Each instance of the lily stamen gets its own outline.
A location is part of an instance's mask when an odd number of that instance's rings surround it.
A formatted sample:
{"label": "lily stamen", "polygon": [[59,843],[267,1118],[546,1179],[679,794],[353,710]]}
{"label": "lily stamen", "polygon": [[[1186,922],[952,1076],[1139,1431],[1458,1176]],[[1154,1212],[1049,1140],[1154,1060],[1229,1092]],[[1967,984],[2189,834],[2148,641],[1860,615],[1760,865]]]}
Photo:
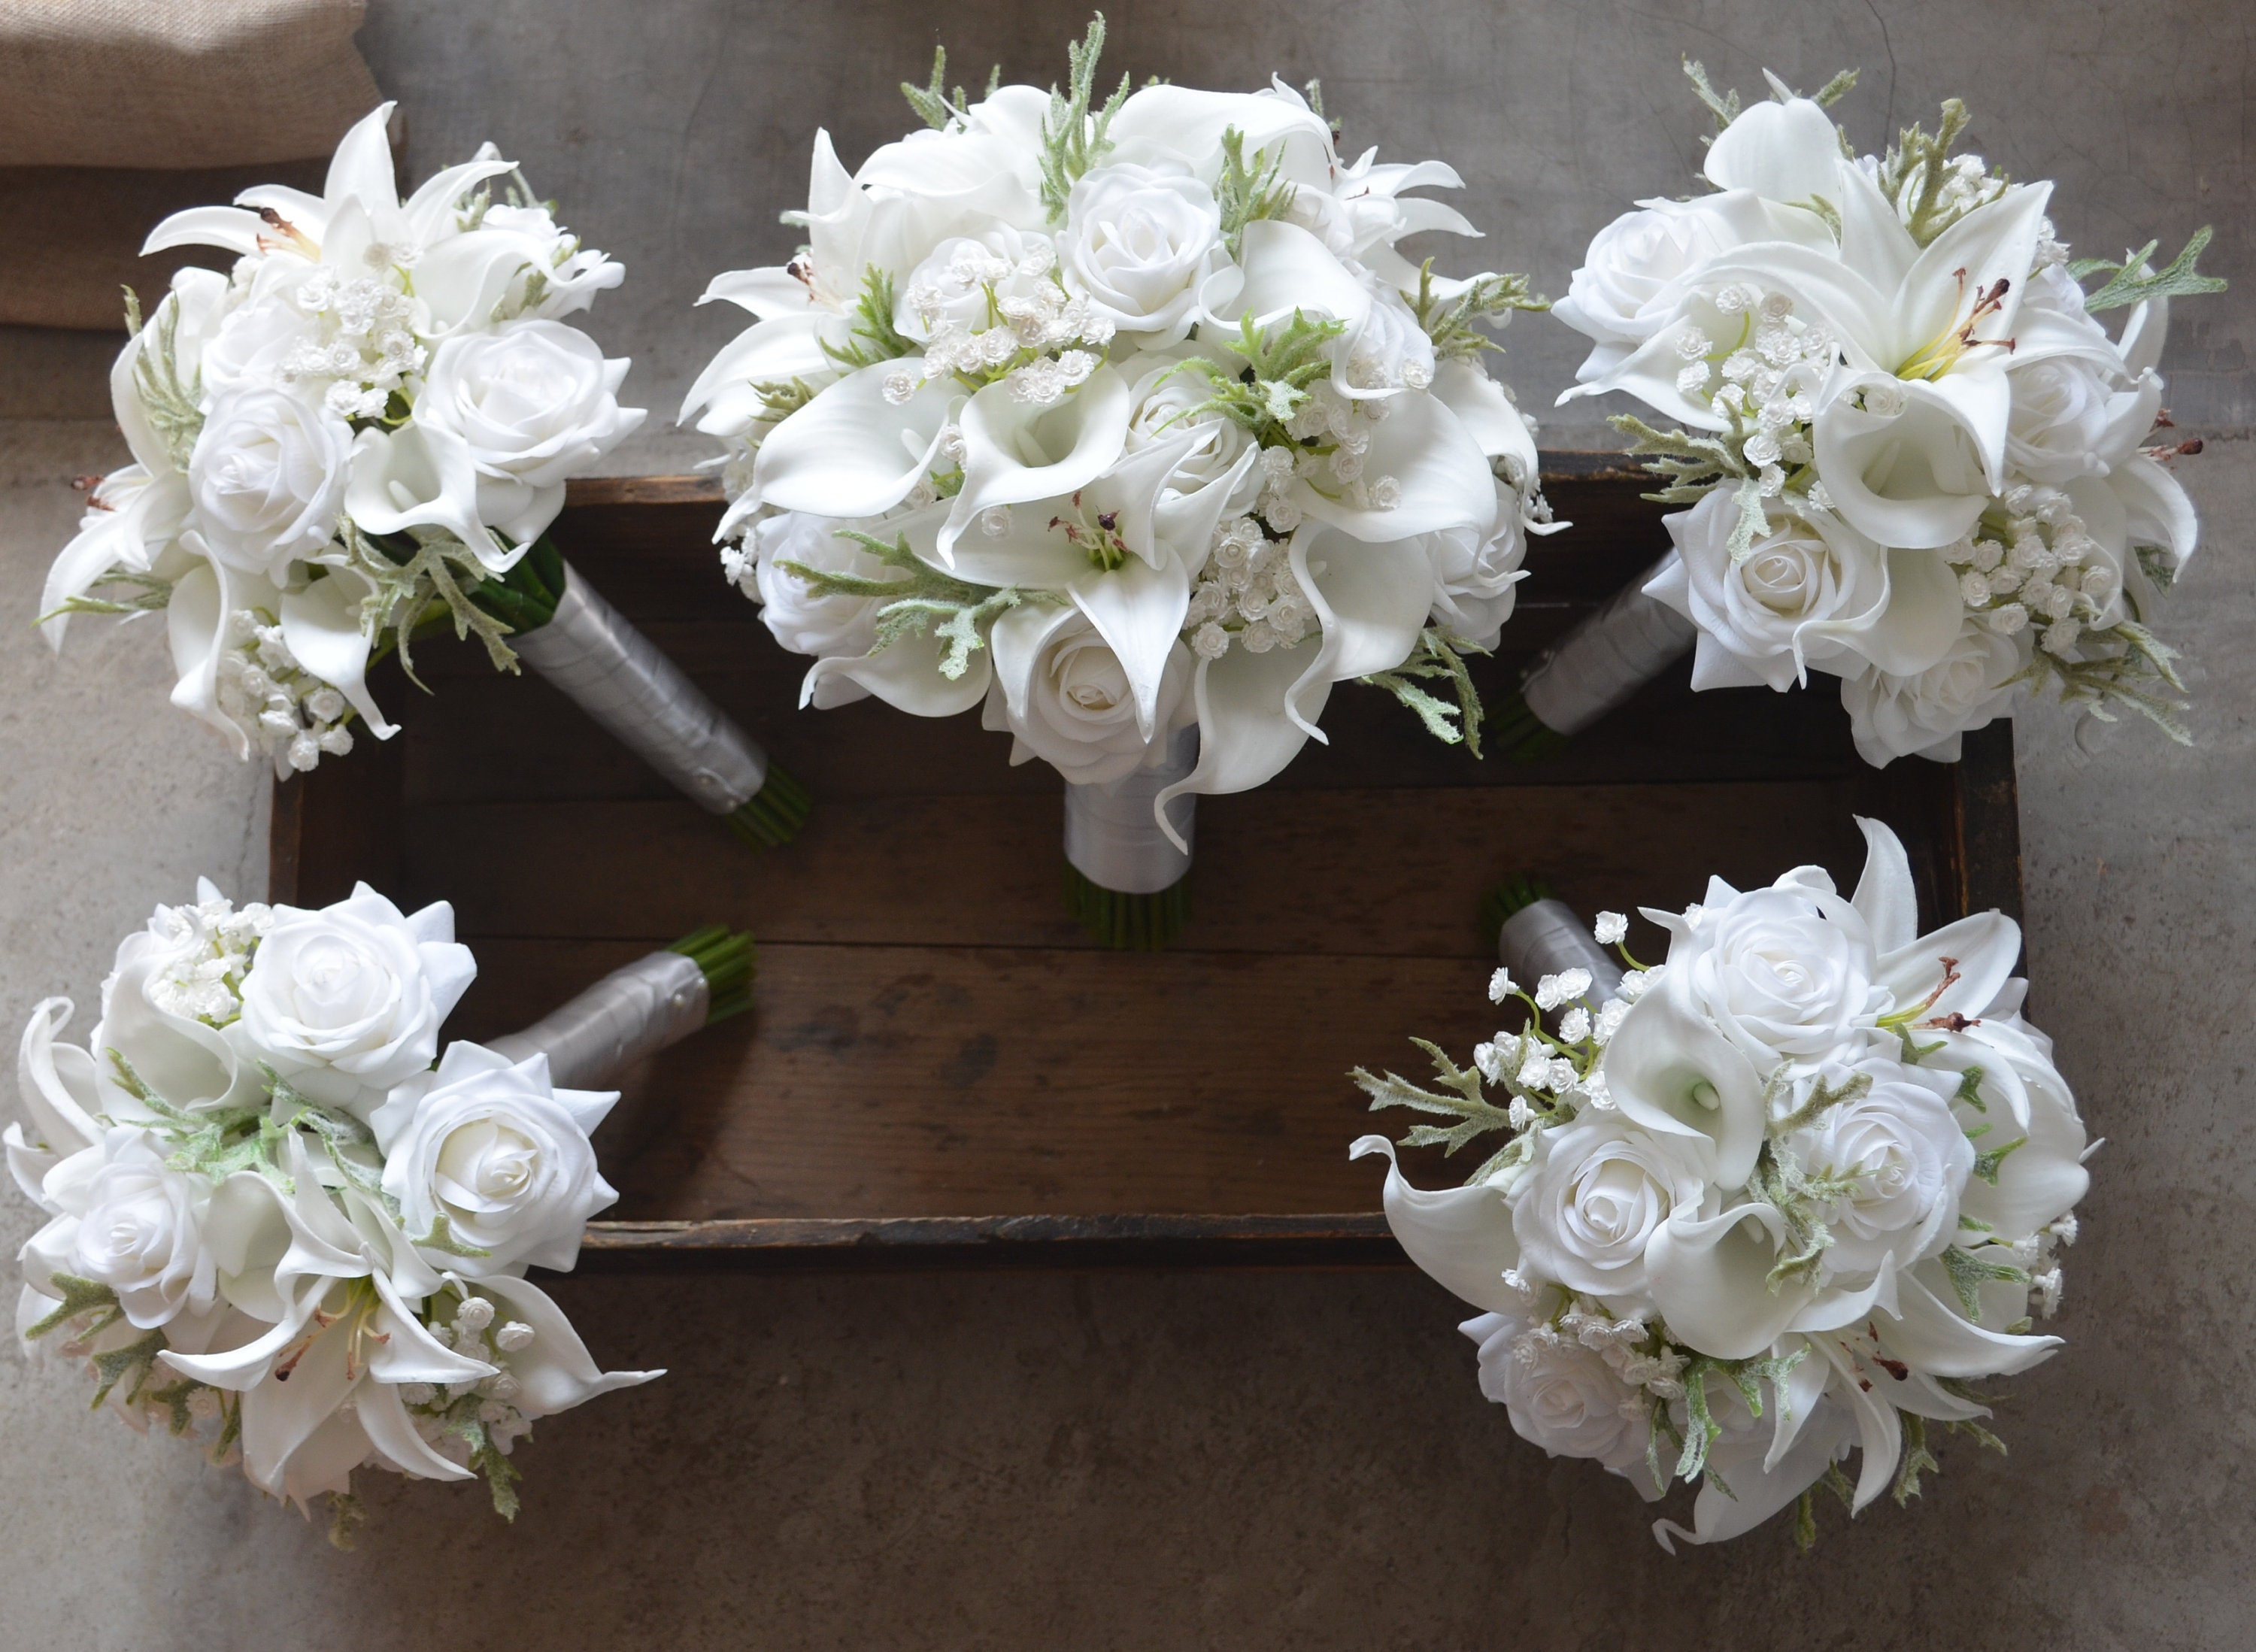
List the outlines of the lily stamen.
{"label": "lily stamen", "polygon": [[[1934,380],[1949,371],[1969,350],[1983,347],[2004,348],[2010,355],[2017,347],[2017,339],[1987,340],[1973,337],[1974,331],[1985,317],[2001,312],[2012,283],[2002,276],[1989,287],[1977,290],[1972,306],[1963,322],[1954,322],[1918,349],[1897,371],[1898,378]],[[1963,267],[1953,272],[1958,285],[1961,302],[1964,300],[1967,272]]]}

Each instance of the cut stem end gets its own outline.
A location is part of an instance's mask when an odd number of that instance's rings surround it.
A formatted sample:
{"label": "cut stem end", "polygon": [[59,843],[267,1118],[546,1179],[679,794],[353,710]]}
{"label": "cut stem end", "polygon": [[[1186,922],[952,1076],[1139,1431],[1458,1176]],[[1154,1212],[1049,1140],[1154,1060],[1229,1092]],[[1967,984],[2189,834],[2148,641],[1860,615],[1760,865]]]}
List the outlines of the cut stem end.
{"label": "cut stem end", "polygon": [[708,1026],[750,1009],[752,1000],[752,984],[757,972],[757,946],[750,932],[732,931],[722,925],[708,925],[684,936],[666,949],[695,961],[706,979],[709,991]]}
{"label": "cut stem end", "polygon": [[1486,942],[1492,951],[1498,947],[1503,925],[1519,912],[1542,900],[1551,898],[1553,891],[1543,879],[1523,871],[1513,874],[1491,887],[1481,898],[1478,917]]}
{"label": "cut stem end", "polygon": [[802,828],[811,809],[811,794],[779,766],[771,760],[761,791],[725,816],[729,828],[740,840],[755,848],[775,849],[789,843]]}
{"label": "cut stem end", "polygon": [[1522,695],[1517,692],[1499,705],[1491,721],[1492,737],[1509,759],[1517,763],[1533,763],[1552,756],[1567,746],[1569,738],[1544,724],[1528,706]]}
{"label": "cut stem end", "polygon": [[1099,886],[1068,863],[1064,872],[1067,909],[1103,946],[1117,950],[1155,951],[1166,949],[1177,938],[1189,915],[1188,874],[1165,890],[1147,894],[1125,893]]}

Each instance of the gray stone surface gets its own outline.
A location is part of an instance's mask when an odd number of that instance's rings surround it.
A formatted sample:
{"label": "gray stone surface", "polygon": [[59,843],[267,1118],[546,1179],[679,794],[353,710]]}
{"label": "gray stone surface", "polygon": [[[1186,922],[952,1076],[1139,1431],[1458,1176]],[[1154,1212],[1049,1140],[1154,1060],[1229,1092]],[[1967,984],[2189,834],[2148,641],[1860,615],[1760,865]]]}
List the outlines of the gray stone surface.
{"label": "gray stone surface", "polygon": [[[2202,5],[1794,5],[1727,0],[1550,11],[1462,4],[1362,7],[1135,5],[1115,17],[1121,63],[1210,85],[1320,74],[1353,137],[1458,163],[1492,261],[1559,290],[1587,234],[1629,198],[1680,187],[1698,128],[1674,81],[1680,48],[1746,88],[1764,61],[1805,86],[1853,61],[1869,74],[1848,119],[1867,139],[1957,89],[1975,101],[1987,152],[2062,183],[2062,229],[2091,251],[2218,222],[2214,263],[2241,291],[2182,309],[2171,362],[2180,416],[2210,426],[2210,451],[2184,467],[2209,537],[2170,618],[2199,702],[2191,752],[2127,725],[2079,748],[2057,714],[2023,719],[2021,772],[2034,1003],[2105,1148],[2070,1267],[2063,1356],[2012,1386],[2004,1460],[1954,1444],[1921,1505],[1877,1507],[1800,1561],[1777,1529],[1672,1562],[1652,1545],[1635,1497],[1588,1465],[1547,1461],[1479,1399],[1451,1301],[1415,1274],[1379,1273],[570,1280],[558,1290],[600,1358],[673,1374],[544,1424],[524,1451],[527,1512],[507,1528],[468,1489],[382,1483],[355,1555],[177,1447],[88,1415],[78,1373],[0,1354],[0,1648],[589,1647],[1772,1646],[2192,1648],[2241,1644],[2256,1613],[2245,1281],[2256,1259],[2248,1108],[2256,899],[2256,670],[2241,647],[2256,623],[2256,274],[2246,11]],[[406,102],[420,165],[495,136],[633,273],[596,319],[660,415],[732,323],[686,307],[711,272],[788,251],[772,215],[800,194],[811,127],[828,121],[850,159],[902,124],[891,83],[925,67],[934,13],[909,5],[377,1],[363,39],[380,81]],[[58,660],[25,628],[39,575],[76,514],[67,478],[116,459],[74,374],[101,370],[106,341],[0,338],[0,551],[11,618],[0,630],[0,1006],[11,1024],[48,991],[91,1000],[116,936],[203,870],[240,890],[262,881],[262,783],[168,707],[154,632],[84,624]],[[943,19],[962,67],[1049,78],[1074,7],[970,6]],[[1533,318],[1513,329],[1509,371],[1533,406],[1569,376],[1573,341]],[[700,452],[659,429],[621,468],[678,469]],[[0,1230],[12,1245],[34,1212],[0,1195]]]}

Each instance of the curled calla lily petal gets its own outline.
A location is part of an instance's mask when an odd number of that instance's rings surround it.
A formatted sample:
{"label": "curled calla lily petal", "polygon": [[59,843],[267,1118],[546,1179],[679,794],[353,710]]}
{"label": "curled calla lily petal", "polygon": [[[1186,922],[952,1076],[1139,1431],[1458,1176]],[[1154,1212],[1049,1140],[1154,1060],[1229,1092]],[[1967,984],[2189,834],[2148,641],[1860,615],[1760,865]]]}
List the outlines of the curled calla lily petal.
{"label": "curled calla lily petal", "polygon": [[2047,1335],[2020,1335],[1988,1331],[1945,1304],[1935,1288],[1949,1288],[1941,1263],[1928,1263],[1900,1282],[1900,1315],[1879,1323],[1877,1328],[1895,1356],[1935,1376],[1963,1379],[2019,1374],[2046,1359],[2062,1345],[2061,1338]]}
{"label": "curled calla lily petal", "polygon": [[945,380],[927,380],[902,404],[889,401],[885,388],[897,372],[915,377],[920,363],[913,357],[899,363],[883,363],[851,373],[779,424],[761,445],[751,491],[763,502],[779,510],[800,510],[843,518],[881,516],[899,505],[930,471],[956,393]]}
{"label": "curled calla lily petal", "polygon": [[974,395],[962,409],[963,483],[937,540],[940,557],[952,565],[955,547],[976,518],[990,508],[1070,495],[1096,480],[1122,456],[1132,406],[1127,384],[1117,371],[1105,366],[1054,406],[1019,401],[1006,385],[991,385]]}
{"label": "curled calla lily petal", "polygon": [[279,617],[286,643],[303,668],[335,688],[362,717],[370,734],[387,740],[398,730],[384,717],[369,691],[365,679],[372,646],[360,619],[360,604],[370,589],[364,577],[349,569],[335,569],[301,591],[282,593]]}
{"label": "curled calla lily petal", "polygon": [[459,539],[493,574],[506,572],[520,558],[525,547],[511,547],[489,530],[478,514],[479,476],[467,443],[451,432],[412,423],[397,431],[366,428],[354,441],[351,476],[345,492],[345,512],[363,532],[402,535],[417,527],[435,528]]}
{"label": "curled calla lily petal", "polygon": [[1653,1132],[1707,1142],[1715,1156],[1712,1180],[1720,1187],[1738,1188],[1752,1171],[1765,1133],[1763,1081],[1747,1057],[1709,1022],[1666,978],[1660,990],[1648,992],[1631,1007],[1608,1048],[1606,1069],[1610,1093],[1625,1115]]}
{"label": "curled calla lily petal", "polygon": [[1326,679],[1302,685],[1308,666],[1320,650],[1321,643],[1311,638],[1294,646],[1257,653],[1235,646],[1219,660],[1200,660],[1194,688],[1201,739],[1198,766],[1188,778],[1159,794],[1155,806],[1161,809],[1176,795],[1235,793],[1262,785],[1283,770],[1307,741],[1306,725],[1321,715],[1331,685]]}
{"label": "curled calla lily petal", "polygon": [[1511,1210],[1502,1189],[1485,1183],[1431,1191],[1416,1189],[1401,1175],[1392,1143],[1383,1136],[1366,1135],[1350,1145],[1351,1160],[1380,1154],[1389,1161],[1383,1197],[1389,1227],[1414,1263],[1465,1302],[1488,1311],[1516,1315],[1526,1311],[1526,1297],[1504,1283],[1504,1273],[1519,1266],[1520,1253],[1513,1231]]}
{"label": "curled calla lily petal", "polygon": [[[1334,494],[1304,477],[1294,481],[1293,498],[1303,514],[1366,541],[1388,541],[1459,527],[1484,529],[1492,522],[1498,507],[1495,480],[1481,446],[1438,397],[1398,398],[1392,413],[1377,426],[1363,468],[1370,485]],[[1383,503],[1379,481],[1391,478],[1392,504]]]}
{"label": "curled calla lily petal", "polygon": [[1773,1205],[1746,1202],[1712,1216],[1674,1216],[1654,1233],[1645,1255],[1653,1300],[1677,1338],[1703,1352],[1724,1359],[1753,1359],[1782,1336],[1817,1295],[1815,1284],[1786,1282],[1774,1291],[1768,1281],[1786,1244],[1786,1219]]}
{"label": "curled calla lily petal", "polygon": [[1751,1530],[1778,1514],[1822,1476],[1828,1466],[1845,1457],[1856,1437],[1856,1424],[1844,1407],[1822,1403],[1787,1453],[1773,1464],[1759,1454],[1759,1436],[1742,1446],[1713,1448],[1710,1456],[1731,1493],[1725,1493],[1713,1479],[1704,1483],[1696,1500],[1692,1528],[1666,1519],[1653,1522],[1654,1536],[1665,1551],[1674,1554],[1675,1540],[1700,1545],[1726,1541]]}
{"label": "curled calla lily petal", "polygon": [[1286,701],[1287,712],[1310,738],[1326,739],[1315,724],[1330,684],[1398,667],[1413,653],[1433,604],[1431,561],[1423,545],[1414,540],[1364,543],[1345,533],[1319,526],[1296,533],[1289,552],[1294,574],[1316,611],[1322,641]]}

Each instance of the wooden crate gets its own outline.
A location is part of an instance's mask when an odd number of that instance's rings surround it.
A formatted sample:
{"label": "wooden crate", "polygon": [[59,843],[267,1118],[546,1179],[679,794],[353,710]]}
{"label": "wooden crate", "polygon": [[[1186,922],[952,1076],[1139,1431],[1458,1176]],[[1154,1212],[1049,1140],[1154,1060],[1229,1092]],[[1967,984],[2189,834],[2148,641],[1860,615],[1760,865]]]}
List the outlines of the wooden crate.
{"label": "wooden crate", "polygon": [[[1463,1054],[1494,1029],[1477,899],[1500,875],[1534,869],[1583,912],[1688,903],[1713,871],[1745,887],[1814,859],[1850,887],[1863,858],[1853,811],[1887,820],[1909,847],[1927,921],[2020,900],[2011,726],[1970,737],[1961,766],[1906,760],[1877,773],[1858,760],[1829,679],[1812,691],[1691,693],[1681,667],[1556,757],[1531,766],[1440,745],[1385,693],[1343,686],[1322,720],[1329,736],[1258,792],[1200,801],[1191,927],[1169,953],[1121,956],[1096,949],[1062,910],[1060,779],[1045,765],[1009,766],[1007,737],[866,702],[827,713],[795,709],[805,660],[784,653],[720,577],[710,538],[721,501],[703,480],[658,477],[575,483],[554,538],[577,566],[813,789],[816,808],[803,837],[781,852],[749,852],[539,680],[497,677],[473,645],[419,648],[427,701],[386,667],[377,688],[406,731],[276,789],[271,898],[319,904],[364,878],[408,907],[448,898],[482,968],[448,1031],[472,1039],[521,1026],[610,968],[709,921],[751,928],[761,944],[756,1011],[704,1033],[635,1072],[597,1143],[621,1202],[591,1229],[582,1263],[1399,1262],[1378,1208],[1381,1171],[1345,1151],[1373,1123],[1344,1073],[1356,1063],[1417,1071],[1413,1032]],[[1485,693],[1500,699],[1526,659],[1667,547],[1639,477],[1605,455],[1547,455],[1547,491],[1574,531],[1537,544],[1504,653],[1476,667]],[[1427,1186],[1463,1175],[1429,1149],[1405,1161]],[[1656,953],[1659,933],[1639,920],[1632,944]]]}

